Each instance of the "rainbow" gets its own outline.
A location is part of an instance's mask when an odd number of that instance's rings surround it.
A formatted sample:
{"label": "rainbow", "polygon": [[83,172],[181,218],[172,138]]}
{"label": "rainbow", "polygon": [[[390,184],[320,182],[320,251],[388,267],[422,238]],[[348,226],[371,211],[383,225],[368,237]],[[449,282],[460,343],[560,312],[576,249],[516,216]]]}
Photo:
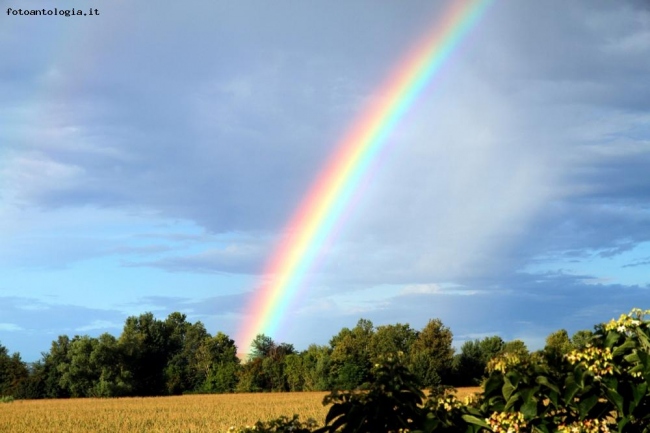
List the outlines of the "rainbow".
{"label": "rainbow", "polygon": [[286,235],[268,260],[263,273],[263,280],[253,293],[236,339],[240,348],[247,348],[258,333],[273,336],[307,274],[349,203],[353,195],[373,162],[386,143],[389,135],[417,98],[482,14],[491,0],[453,0],[442,18],[402,61],[378,93],[379,97],[366,109],[340,141],[335,151],[286,226]]}

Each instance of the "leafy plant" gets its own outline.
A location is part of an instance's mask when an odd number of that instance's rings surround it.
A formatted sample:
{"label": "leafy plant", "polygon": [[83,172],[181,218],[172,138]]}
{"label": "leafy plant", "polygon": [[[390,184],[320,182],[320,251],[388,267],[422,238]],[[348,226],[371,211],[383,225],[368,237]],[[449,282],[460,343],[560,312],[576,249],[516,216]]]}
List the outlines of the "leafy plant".
{"label": "leafy plant", "polygon": [[317,430],[318,433],[332,433],[336,432],[347,433],[363,433],[413,431],[422,424],[424,413],[422,406],[425,397],[418,382],[415,377],[402,363],[403,353],[398,353],[378,360],[371,372],[372,379],[368,391],[355,391],[333,392],[324,398],[324,404],[333,403],[326,417],[325,426]]}
{"label": "leafy plant", "polygon": [[636,309],[629,314],[598,327],[585,347],[568,353],[562,357],[538,358],[523,361],[515,355],[505,355],[494,359],[488,367],[492,371],[484,386],[484,399],[480,409],[485,412],[516,414],[533,431],[548,433],[558,431],[616,431],[620,433],[650,432],[650,321],[646,319],[650,312]]}
{"label": "leafy plant", "polygon": [[285,416],[265,422],[259,421],[252,426],[247,426],[238,428],[232,427],[227,431],[230,433],[296,433],[310,433],[317,425],[314,419],[309,419],[305,422],[301,422],[298,415],[294,415],[291,419]]}

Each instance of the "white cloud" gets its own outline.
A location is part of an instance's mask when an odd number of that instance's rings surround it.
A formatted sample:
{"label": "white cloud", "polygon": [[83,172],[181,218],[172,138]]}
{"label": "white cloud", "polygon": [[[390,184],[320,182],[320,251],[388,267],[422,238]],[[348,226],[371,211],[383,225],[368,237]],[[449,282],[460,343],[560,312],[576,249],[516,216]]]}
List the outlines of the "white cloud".
{"label": "white cloud", "polygon": [[75,331],[83,332],[99,330],[117,329],[121,329],[124,325],[121,323],[113,322],[105,320],[95,320],[90,323],[86,325],[75,328]]}
{"label": "white cloud", "polygon": [[15,324],[9,323],[0,323],[0,330],[10,332],[21,331],[24,329],[23,328]]}

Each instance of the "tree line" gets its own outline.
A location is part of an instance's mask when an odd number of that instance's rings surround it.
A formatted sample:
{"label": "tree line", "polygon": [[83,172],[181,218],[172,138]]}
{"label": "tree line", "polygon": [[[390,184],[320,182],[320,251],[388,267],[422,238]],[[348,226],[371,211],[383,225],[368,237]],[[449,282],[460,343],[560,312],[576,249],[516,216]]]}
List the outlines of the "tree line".
{"label": "tree line", "polygon": [[[240,362],[234,340],[222,332],[212,336],[200,321],[191,324],[183,313],[174,312],[164,320],[158,320],[150,313],[127,317],[120,337],[105,333],[96,338],[88,336],[59,336],[37,362],[26,364],[17,353],[10,354],[0,343],[0,395],[23,399],[176,395],[186,393],[214,393],[280,391],[323,391],[337,389],[364,389],[372,380],[373,363],[385,353],[402,353],[409,370],[425,388],[433,388],[442,385],[463,386],[478,385],[484,376],[489,359],[505,353],[513,353],[521,357],[533,356],[520,339],[506,342],[497,335],[465,342],[457,355],[452,346],[453,333],[438,319],[431,320],[419,331],[406,324],[375,326],[371,321],[362,319],[351,329],[345,327],[332,337],[328,345],[310,345],[305,351],[297,351],[292,344],[275,342],[270,336],[258,335],[253,342],[247,360]],[[570,338],[565,330],[559,330],[548,337],[543,351],[546,356],[560,356],[574,349],[584,347],[592,331],[580,331]]]}

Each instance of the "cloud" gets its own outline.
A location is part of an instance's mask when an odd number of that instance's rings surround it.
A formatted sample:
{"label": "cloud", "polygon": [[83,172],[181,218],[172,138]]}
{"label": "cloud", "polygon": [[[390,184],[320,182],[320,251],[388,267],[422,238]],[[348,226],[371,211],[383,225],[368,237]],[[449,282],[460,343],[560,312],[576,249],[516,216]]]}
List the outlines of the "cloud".
{"label": "cloud", "polygon": [[649,259],[635,261],[635,262],[622,266],[624,267],[634,267],[641,266],[650,265],[650,258],[647,258]]}
{"label": "cloud", "polygon": [[125,264],[128,266],[145,266],[159,268],[171,272],[196,272],[219,273],[256,274],[260,272],[266,256],[268,248],[254,244],[230,244],[222,248],[203,251],[199,253],[185,256],[173,256],[151,261],[129,262]]}
{"label": "cloud", "polygon": [[0,323],[0,330],[10,332],[15,331],[19,331],[23,330],[23,328],[15,324],[11,323]]}
{"label": "cloud", "polygon": [[400,296],[417,295],[452,295],[471,296],[481,293],[476,290],[467,290],[461,286],[442,287],[437,284],[417,284],[415,285],[408,285],[402,288],[399,293]]}

